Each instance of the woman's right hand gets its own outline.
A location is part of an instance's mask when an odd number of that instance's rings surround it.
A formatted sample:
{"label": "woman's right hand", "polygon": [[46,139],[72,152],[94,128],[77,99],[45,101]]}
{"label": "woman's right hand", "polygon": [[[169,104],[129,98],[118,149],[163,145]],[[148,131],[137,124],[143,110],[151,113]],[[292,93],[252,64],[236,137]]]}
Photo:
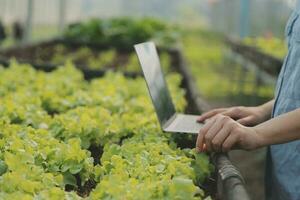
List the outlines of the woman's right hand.
{"label": "woman's right hand", "polygon": [[220,114],[227,116],[235,120],[239,123],[245,126],[254,126],[263,122],[269,119],[270,117],[270,111],[266,110],[263,106],[255,107],[249,107],[237,106],[239,107],[221,108],[212,110],[203,114],[198,118],[198,122],[204,122],[208,119],[212,118],[217,115]]}

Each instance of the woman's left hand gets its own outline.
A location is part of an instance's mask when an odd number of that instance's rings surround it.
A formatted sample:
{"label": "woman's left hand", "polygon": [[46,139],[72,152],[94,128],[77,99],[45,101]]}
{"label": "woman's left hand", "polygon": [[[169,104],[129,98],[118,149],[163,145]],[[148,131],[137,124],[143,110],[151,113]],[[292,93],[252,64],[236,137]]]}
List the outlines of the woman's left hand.
{"label": "woman's left hand", "polygon": [[204,151],[227,152],[233,149],[237,149],[252,150],[261,147],[261,139],[255,128],[250,127],[246,127],[240,124],[229,117],[219,114],[214,117],[208,120],[207,120],[206,124],[202,127],[198,135],[196,146],[197,151],[200,152]]}

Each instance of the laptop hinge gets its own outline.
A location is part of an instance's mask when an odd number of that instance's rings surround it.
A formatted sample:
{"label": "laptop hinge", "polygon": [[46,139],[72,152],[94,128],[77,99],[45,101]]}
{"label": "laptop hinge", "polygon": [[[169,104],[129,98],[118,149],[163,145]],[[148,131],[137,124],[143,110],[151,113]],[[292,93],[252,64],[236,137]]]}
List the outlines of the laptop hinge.
{"label": "laptop hinge", "polygon": [[175,119],[177,115],[177,113],[175,113],[170,117],[171,118],[167,120],[163,125],[163,130],[165,130],[169,127],[170,123],[171,125],[172,123]]}

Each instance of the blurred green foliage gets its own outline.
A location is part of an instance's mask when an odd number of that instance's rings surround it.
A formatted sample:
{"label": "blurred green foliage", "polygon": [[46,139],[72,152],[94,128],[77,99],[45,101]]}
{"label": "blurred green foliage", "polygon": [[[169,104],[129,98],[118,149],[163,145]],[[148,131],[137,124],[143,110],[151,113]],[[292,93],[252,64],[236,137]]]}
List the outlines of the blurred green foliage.
{"label": "blurred green foliage", "polygon": [[244,44],[256,47],[259,50],[265,53],[273,56],[280,59],[283,59],[287,52],[287,46],[284,40],[277,38],[273,37],[269,38],[257,37],[255,38],[245,38],[243,42],[244,42]]}
{"label": "blurred green foliage", "polygon": [[[259,87],[255,87],[255,79],[256,75],[254,71],[244,70],[244,68],[231,60],[227,61],[226,54],[227,48],[223,40],[222,35],[213,32],[200,29],[195,30],[187,30],[183,32],[182,42],[185,55],[188,61],[189,66],[199,89],[204,98],[213,103],[224,105],[240,104],[248,105],[254,102],[262,102],[273,97],[273,85],[263,85]],[[253,97],[255,101],[252,101]]]}
{"label": "blurred green foliage", "polygon": [[139,19],[127,18],[121,17],[123,18],[101,19],[93,19],[86,22],[78,23],[70,25],[67,29],[64,34],[65,38],[72,41],[79,42],[91,43],[99,45],[107,46],[111,46],[115,47],[119,49],[132,49],[134,44],[140,43],[149,40],[154,40],[157,44],[161,45],[169,45],[176,42],[177,36],[175,29],[175,27],[168,24],[160,20],[152,18],[145,18]]}

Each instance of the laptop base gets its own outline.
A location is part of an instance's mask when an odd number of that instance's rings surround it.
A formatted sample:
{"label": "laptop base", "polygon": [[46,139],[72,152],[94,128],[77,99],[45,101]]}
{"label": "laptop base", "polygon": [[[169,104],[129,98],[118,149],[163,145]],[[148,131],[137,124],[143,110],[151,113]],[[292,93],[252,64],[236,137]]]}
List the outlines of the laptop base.
{"label": "laptop base", "polygon": [[198,134],[200,130],[204,124],[203,123],[199,123],[198,124],[197,119],[199,116],[195,115],[179,114],[175,114],[175,115],[171,122],[169,122],[167,126],[162,129],[166,132],[186,133]]}

